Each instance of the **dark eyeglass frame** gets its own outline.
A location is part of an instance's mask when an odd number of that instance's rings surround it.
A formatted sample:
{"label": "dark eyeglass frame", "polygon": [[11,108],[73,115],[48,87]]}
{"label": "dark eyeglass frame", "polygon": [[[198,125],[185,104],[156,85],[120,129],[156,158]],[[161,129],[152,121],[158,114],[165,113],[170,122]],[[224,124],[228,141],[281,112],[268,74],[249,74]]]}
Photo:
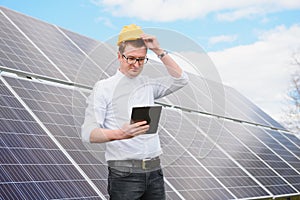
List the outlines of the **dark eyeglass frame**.
{"label": "dark eyeglass frame", "polygon": [[[127,64],[135,64],[137,62],[141,65],[146,64],[148,60],[148,59],[147,57],[143,58],[126,57],[123,53],[122,56],[125,60],[126,59]],[[129,61],[130,60],[132,61]]]}

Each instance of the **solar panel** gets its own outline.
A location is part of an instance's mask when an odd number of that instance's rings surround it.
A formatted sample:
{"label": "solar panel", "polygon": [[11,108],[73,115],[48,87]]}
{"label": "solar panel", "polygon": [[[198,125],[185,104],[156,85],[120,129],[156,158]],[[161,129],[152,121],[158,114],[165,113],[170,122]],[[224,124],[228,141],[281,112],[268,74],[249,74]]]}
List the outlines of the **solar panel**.
{"label": "solar panel", "polygon": [[[300,144],[299,141],[296,143],[294,143],[298,141],[296,141],[291,140],[286,136],[291,134],[278,132],[272,131],[271,133],[273,137],[283,145],[287,149],[291,152],[299,159],[300,159],[300,149],[298,144]],[[294,136],[293,134],[292,136]]]}
{"label": "solar panel", "polygon": [[300,144],[299,146],[300,142],[300,139],[293,134],[282,134],[287,138],[289,138],[287,139],[293,143],[293,144],[299,148],[300,148]]}
{"label": "solar panel", "polygon": [[[196,79],[194,79],[192,74],[189,74],[190,81],[188,85],[172,94],[171,94],[164,98],[158,100],[157,102],[165,104],[170,104],[185,109],[192,110],[204,113],[209,113],[221,116],[223,116],[225,112],[225,102],[224,91],[223,86],[219,88],[213,90],[209,87],[213,86],[209,84],[210,82],[199,77]],[[217,96],[221,96],[218,101],[212,101],[213,97]],[[154,70],[149,73],[156,74],[160,74],[161,72],[157,70],[155,72]],[[186,97],[183,99],[179,97]]]}
{"label": "solar panel", "polygon": [[[164,173],[165,177],[170,184],[176,189],[184,199],[232,199],[233,197],[202,165],[195,159],[185,151],[185,150],[182,146],[178,145],[177,141],[172,139],[165,130],[161,130],[160,135],[162,142],[163,151],[164,151],[162,158]],[[168,194],[169,190],[166,191]]]}
{"label": "solar panel", "polygon": [[[0,69],[10,73],[0,73],[0,151],[0,199],[107,199],[107,167],[105,163],[103,144],[85,144],[81,142],[80,130],[86,106],[85,100],[96,81],[113,75],[118,67],[115,48],[108,42],[102,43],[78,34],[1,7],[0,15]],[[156,102],[164,106],[159,129],[159,134],[163,150],[162,161],[164,172],[167,199],[263,199],[299,195],[300,187],[300,140],[286,131],[281,125],[234,89],[189,73],[190,84],[177,92]],[[161,63],[151,60],[145,65],[143,73],[152,77],[164,76],[167,72]],[[15,74],[30,78],[16,77]]]}
{"label": "solar panel", "polygon": [[[199,129],[190,122],[188,118],[181,117],[182,115],[174,110],[166,110],[165,113],[167,119],[163,125],[168,132],[172,134],[175,139],[184,147],[183,151],[177,151],[178,144],[173,146],[170,152],[179,152],[175,154],[177,159],[182,160],[180,152],[188,151],[193,156],[196,161],[202,165],[227,188],[231,191],[235,198],[248,198],[258,196],[262,197],[271,196],[264,189],[260,187],[258,183],[257,183],[230,158],[226,155],[224,150],[218,148],[218,137],[212,139],[206,136],[205,133],[201,133]],[[198,185],[201,189],[206,187]],[[185,112],[183,116],[185,116]],[[193,116],[194,120],[195,116]]]}
{"label": "solar panel", "polygon": [[[235,90],[229,87],[213,81],[207,80],[193,74],[189,74],[189,78],[190,80],[189,85],[178,91],[164,98],[157,101],[159,103],[169,105],[174,105],[181,108],[191,110],[202,113],[218,116],[225,118],[229,118],[265,126],[270,126],[278,129],[285,130],[285,128],[269,116],[259,108]],[[158,70],[152,70],[150,69],[148,73],[155,74],[159,74]],[[184,101],[181,97],[184,96]]]}
{"label": "solar panel", "polygon": [[[83,121],[85,106],[85,97],[79,91],[53,85],[49,85],[27,80],[16,79],[9,77],[4,77],[14,90],[23,100],[40,120],[75,161],[90,178],[90,179],[96,183],[102,193],[106,193],[106,184],[107,167],[101,162],[105,159],[97,156],[104,156],[101,153],[102,146],[97,147],[97,145],[84,145],[81,140],[80,133],[80,127]],[[92,154],[88,151],[95,149],[94,154]]]}
{"label": "solar panel", "polygon": [[248,127],[248,130],[250,130],[252,135],[256,137],[257,141],[258,140],[265,145],[270,152],[273,152],[276,156],[280,158],[280,159],[273,157],[269,155],[269,151],[265,150],[264,151],[263,153],[268,155],[262,155],[265,157],[264,160],[270,163],[271,166],[283,177],[287,180],[299,191],[300,191],[300,160],[296,157],[291,152],[284,148],[284,146],[269,136],[273,135],[275,131],[266,130],[266,131],[261,128]]}
{"label": "solar panel", "polygon": [[[60,70],[61,72],[67,80],[73,82],[88,86],[93,86],[100,76],[102,72],[100,68],[94,63],[76,46],[61,32],[59,28],[44,22],[38,20],[15,12],[4,8],[0,8],[8,17],[27,37],[34,44],[37,49],[44,54],[48,61],[50,61],[53,66],[55,66],[56,70]],[[55,67],[47,69],[50,70]]]}
{"label": "solar panel", "polygon": [[[113,46],[107,42],[102,42],[96,41],[78,34],[74,33],[64,29],[60,28],[80,49],[84,51],[84,52],[96,65],[102,69],[101,73],[97,80],[103,79],[113,75],[116,73],[118,67],[117,58],[117,50],[115,45]],[[79,74],[81,74],[81,71],[87,70],[84,68],[86,60],[82,64],[82,68],[80,68]]]}
{"label": "solar panel", "polygon": [[73,32],[60,27],[58,27],[65,35],[71,39],[71,41],[75,43],[84,53],[89,54],[95,50],[98,46],[102,44],[102,43],[98,41],[91,38],[89,38],[85,36]]}
{"label": "solar panel", "polygon": [[287,155],[287,156],[292,158],[290,159],[284,159],[290,163],[290,161],[294,160],[295,168],[296,169],[299,171],[299,167],[300,161],[299,163],[300,150],[293,142],[284,137],[284,134],[280,133],[279,131],[271,130],[265,130],[267,134],[271,136],[274,141],[269,145],[268,145],[272,150],[274,145],[274,147],[275,153],[277,149],[278,148],[279,148],[278,153],[279,151],[278,155],[283,156],[283,155]]}
{"label": "solar panel", "polygon": [[[277,122],[257,106],[250,101],[234,89],[229,87],[225,87],[226,98],[229,102],[225,105],[229,107],[228,110],[238,110],[245,116],[237,119],[247,119],[246,121],[252,122],[270,127],[270,126],[279,129],[286,130],[282,125]],[[236,118],[236,116],[232,115],[229,111],[229,116],[232,117]]]}
{"label": "solar panel", "polygon": [[[232,195],[224,188],[222,186],[203,166],[199,165],[199,162],[186,152],[183,146],[174,137],[175,133],[171,130],[167,128],[161,128],[159,132],[163,150],[162,160],[162,164],[164,169],[165,177],[176,190],[186,199],[195,199],[199,198],[204,199],[227,199],[232,198]],[[162,122],[167,116],[167,111],[163,109],[162,116]],[[213,185],[214,187],[209,188],[208,185]],[[167,124],[163,123],[163,127]]]}
{"label": "solar panel", "polygon": [[[217,138],[218,136],[217,144],[229,154],[236,161],[269,191],[274,195],[277,195],[289,193],[296,193],[295,189],[292,188],[289,183],[280,176],[273,168],[269,166],[264,159],[259,157],[259,152],[256,152],[250,147],[257,146],[261,147],[262,145],[255,144],[255,140],[250,137],[248,131],[244,128],[242,124],[228,121],[220,121],[213,118],[201,117],[198,116],[200,123],[198,123],[199,127],[205,131],[209,137]],[[278,161],[276,162],[283,163],[282,161]],[[217,132],[217,136],[215,135]]]}
{"label": "solar panel", "polygon": [[68,198],[83,198],[100,199],[98,194],[93,189],[65,155],[17,99],[0,80],[0,93],[1,97],[0,104],[1,113],[0,122],[0,148],[1,154],[0,161],[0,194],[1,199],[45,199]]}
{"label": "solar panel", "polygon": [[[295,171],[290,167],[272,151],[265,146],[262,142],[257,139],[254,135],[257,128],[248,126],[246,127],[242,125],[238,124],[230,123],[226,123],[225,126],[228,131],[227,136],[234,134],[234,138],[232,137],[227,138],[227,141],[237,140],[246,148],[245,152],[249,151],[254,155],[249,155],[249,153],[241,154],[239,162],[249,168],[249,171],[255,175],[253,176],[258,176],[258,181],[261,176],[266,176],[261,180],[271,192],[275,195],[294,193],[298,192],[294,184],[293,178],[289,175],[283,174],[282,171],[290,172],[292,176],[293,175],[300,176],[295,173]],[[236,147],[236,149],[240,151],[243,147]],[[231,151],[231,150],[228,146],[226,150]]]}
{"label": "solar panel", "polygon": [[[36,49],[32,43],[27,39],[24,36],[7,18],[4,12],[0,12],[0,32],[1,36],[0,49],[0,67],[6,69],[11,69],[22,72],[26,73],[30,73],[32,75],[38,75],[55,78],[57,79],[66,80],[64,76],[48,61],[41,52]],[[2,11],[8,11],[2,7],[1,8]]]}

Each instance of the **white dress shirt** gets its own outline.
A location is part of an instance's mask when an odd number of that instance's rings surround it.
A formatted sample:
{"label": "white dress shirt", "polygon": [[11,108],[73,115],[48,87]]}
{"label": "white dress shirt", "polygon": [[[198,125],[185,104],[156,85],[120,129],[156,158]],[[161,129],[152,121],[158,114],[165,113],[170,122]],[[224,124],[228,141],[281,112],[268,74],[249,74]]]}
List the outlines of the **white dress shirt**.
{"label": "white dress shirt", "polygon": [[[187,74],[183,72],[180,78],[175,78],[170,76],[162,77],[155,79],[151,79],[146,76],[141,75],[134,78],[127,77],[118,70],[116,74],[110,78],[98,81],[95,85],[91,94],[87,100],[87,106],[85,114],[85,120],[82,126],[82,140],[85,142],[90,142],[90,135],[92,130],[96,128],[113,129],[120,129],[124,123],[129,123],[131,114],[132,107],[137,106],[145,106],[154,105],[154,100],[167,95],[179,89],[188,83],[188,79]],[[154,134],[144,134],[128,139],[118,140],[107,142],[105,156],[106,160],[120,160],[139,159],[150,158],[158,156],[162,153],[158,133]]]}

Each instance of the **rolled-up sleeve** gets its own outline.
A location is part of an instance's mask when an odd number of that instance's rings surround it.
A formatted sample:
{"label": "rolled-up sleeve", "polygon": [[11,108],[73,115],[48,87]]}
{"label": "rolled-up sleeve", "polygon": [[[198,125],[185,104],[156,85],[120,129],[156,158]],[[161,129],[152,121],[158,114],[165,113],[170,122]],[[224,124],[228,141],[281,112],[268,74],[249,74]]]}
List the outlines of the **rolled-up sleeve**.
{"label": "rolled-up sleeve", "polygon": [[85,116],[84,121],[81,127],[81,133],[82,141],[85,142],[90,142],[90,135],[92,131],[96,128],[103,127],[103,124],[105,116],[106,105],[104,97],[101,94],[100,89],[101,91],[100,83],[97,83],[94,88],[92,92],[89,96],[86,101],[87,105],[87,107],[85,111]]}

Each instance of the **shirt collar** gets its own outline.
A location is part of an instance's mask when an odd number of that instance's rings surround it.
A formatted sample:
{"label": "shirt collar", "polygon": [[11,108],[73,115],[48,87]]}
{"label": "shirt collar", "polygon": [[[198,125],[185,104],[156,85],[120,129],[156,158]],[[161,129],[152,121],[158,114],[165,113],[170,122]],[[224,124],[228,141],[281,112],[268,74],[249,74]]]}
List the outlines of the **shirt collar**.
{"label": "shirt collar", "polygon": [[136,77],[131,78],[127,76],[120,71],[120,69],[118,69],[115,75],[116,77],[120,78],[124,78],[131,79],[132,80],[138,78]]}

